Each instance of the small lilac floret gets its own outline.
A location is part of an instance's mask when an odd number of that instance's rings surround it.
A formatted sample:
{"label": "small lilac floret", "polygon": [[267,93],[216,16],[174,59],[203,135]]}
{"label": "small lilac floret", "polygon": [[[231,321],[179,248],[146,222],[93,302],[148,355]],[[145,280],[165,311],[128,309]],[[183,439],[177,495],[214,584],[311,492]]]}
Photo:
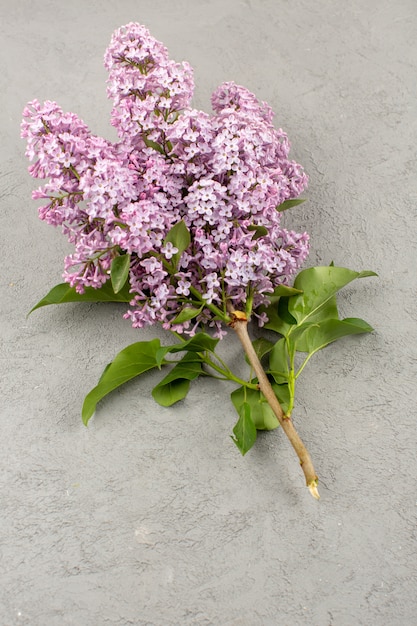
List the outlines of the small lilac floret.
{"label": "small lilac floret", "polygon": [[164,255],[167,260],[170,260],[174,255],[178,253],[179,250],[171,243],[173,242],[167,242],[161,249],[162,254]]}

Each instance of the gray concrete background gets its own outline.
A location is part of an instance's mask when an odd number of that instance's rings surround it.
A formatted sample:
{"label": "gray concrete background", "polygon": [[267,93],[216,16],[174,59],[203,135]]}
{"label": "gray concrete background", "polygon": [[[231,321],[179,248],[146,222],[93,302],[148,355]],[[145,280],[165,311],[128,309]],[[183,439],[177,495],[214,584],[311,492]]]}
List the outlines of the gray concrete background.
{"label": "gray concrete background", "polygon": [[[416,0],[353,0],[346,2],[323,0],[102,1],[0,0],[1,63],[1,242],[3,257],[1,277],[2,340],[0,625],[9,626],[152,626],[350,626],[354,625],[409,626],[417,624],[416,579],[416,213],[415,156],[416,138]],[[295,420],[311,452],[321,479],[321,502],[311,500],[294,456],[281,432],[264,435],[243,460],[228,437],[236,417],[228,398],[231,388],[208,380],[197,383],[181,406],[161,410],[149,395],[159,376],[150,375],[121,389],[104,402],[87,430],[80,421],[81,402],[111,357],[131,342],[154,337],[154,330],[134,331],[122,317],[123,307],[69,305],[44,309],[25,319],[25,314],[60,278],[67,245],[61,234],[39,221],[30,194],[35,185],[28,175],[19,128],[22,108],[29,99],[52,99],[81,116],[96,133],[112,138],[102,56],[114,29],[132,20],[146,24],[177,60],[187,59],[195,67],[195,105],[208,110],[210,93],[222,80],[236,80],[273,105],[277,124],[288,130],[294,154],[311,176],[307,202],[287,216],[287,224],[311,232],[312,250],[308,265],[331,262],[356,269],[375,269],[380,277],[356,283],[344,291],[340,304],[343,315],[363,317],[377,329],[373,335],[345,340],[316,356],[300,380]],[[241,357],[234,337],[222,346],[229,361],[239,365]]]}

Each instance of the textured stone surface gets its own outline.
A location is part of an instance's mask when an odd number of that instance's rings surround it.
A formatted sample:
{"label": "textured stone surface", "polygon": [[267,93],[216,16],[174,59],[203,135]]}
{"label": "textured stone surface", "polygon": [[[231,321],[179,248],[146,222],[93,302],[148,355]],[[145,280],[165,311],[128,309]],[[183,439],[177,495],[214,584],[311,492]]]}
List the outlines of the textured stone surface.
{"label": "textured stone surface", "polygon": [[[2,345],[0,576],[0,623],[6,626],[197,626],[413,626],[416,622],[416,265],[415,156],[416,134],[416,0],[354,0],[344,3],[331,0],[255,0],[71,2],[21,0],[0,3],[1,54],[1,241],[3,260],[1,287]],[[321,502],[311,500],[291,449],[279,431],[261,436],[255,449],[242,459],[229,438],[235,417],[228,396],[230,389],[210,380],[197,383],[181,406],[160,410],[148,393],[159,377],[150,375],[125,387],[104,402],[87,430],[79,416],[82,399],[112,356],[139,336],[123,319],[120,306],[67,306],[43,309],[26,320],[25,313],[60,277],[67,244],[58,232],[38,221],[19,133],[21,110],[28,99],[52,99],[78,114],[98,133],[112,138],[102,57],[113,29],[129,21],[141,21],[168,46],[173,58],[189,60],[196,70],[196,106],[208,109],[211,90],[223,80],[236,80],[270,103],[293,142],[293,155],[310,173],[309,200],[285,219],[296,228],[310,231],[312,238],[311,264],[335,262],[356,269],[370,268],[379,272],[379,279],[366,279],[346,289],[340,303],[343,314],[363,317],[377,329],[373,335],[343,341],[318,355],[300,380],[295,421],[309,446],[321,478]],[[222,348],[231,362],[239,363],[239,348],[233,338]],[[142,339],[153,337],[151,330],[139,333]]]}

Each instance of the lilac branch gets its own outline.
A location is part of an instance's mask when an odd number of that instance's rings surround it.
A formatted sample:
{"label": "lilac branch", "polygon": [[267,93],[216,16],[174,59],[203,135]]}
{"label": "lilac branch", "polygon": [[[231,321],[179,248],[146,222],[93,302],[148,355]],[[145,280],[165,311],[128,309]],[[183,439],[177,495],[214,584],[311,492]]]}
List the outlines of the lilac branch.
{"label": "lilac branch", "polygon": [[259,387],[273,411],[296,453],[299,459],[306,480],[306,484],[312,496],[318,500],[320,497],[317,487],[318,483],[318,479],[310,456],[303,442],[297,432],[290,417],[284,413],[254,349],[248,333],[247,326],[248,322],[245,314],[230,307],[229,311],[232,317],[232,321],[230,325],[236,333],[251,364],[258,379]]}

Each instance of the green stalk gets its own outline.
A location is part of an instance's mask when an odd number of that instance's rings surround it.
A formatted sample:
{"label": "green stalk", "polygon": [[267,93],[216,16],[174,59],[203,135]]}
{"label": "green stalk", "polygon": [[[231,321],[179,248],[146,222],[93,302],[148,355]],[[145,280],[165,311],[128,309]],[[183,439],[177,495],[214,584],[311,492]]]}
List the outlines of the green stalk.
{"label": "green stalk", "polygon": [[[221,358],[218,354],[214,353],[213,354],[220,363],[222,367],[218,365],[208,356],[207,352],[200,352],[198,353],[204,363],[219,373],[224,377],[220,380],[230,380],[237,383],[245,388],[249,388],[254,390],[258,390],[258,385],[244,380],[234,375],[233,373],[227,365]],[[180,341],[185,343],[186,340],[178,333],[174,331],[171,331]],[[207,373],[210,377],[217,378],[214,375]]]}
{"label": "green stalk", "polygon": [[195,287],[191,286],[189,291],[203,304],[217,317],[226,324],[228,324],[231,322],[231,318],[217,307],[216,305],[207,303],[202,297],[199,291]]}
{"label": "green stalk", "polygon": [[294,405],[295,391],[295,379],[294,370],[295,369],[291,368],[289,373],[288,380],[288,387],[290,395],[290,399],[287,414],[289,418],[291,416]]}
{"label": "green stalk", "polygon": [[258,385],[254,383],[251,383],[240,378],[234,375],[228,367],[224,369],[215,364],[209,357],[206,356],[202,358],[206,364],[213,369],[218,372],[224,375],[224,380],[230,380],[237,383],[245,388],[249,388],[254,390],[258,390]]}
{"label": "green stalk", "polygon": [[80,176],[76,170],[73,165],[69,165],[71,166],[68,168],[74,175],[77,179],[79,182],[80,180]]}
{"label": "green stalk", "polygon": [[295,379],[297,379],[299,375],[300,375],[307,363],[311,357],[315,352],[311,352],[306,358],[303,362],[296,374],[295,377]]}
{"label": "green stalk", "polygon": [[287,415],[290,417],[294,406],[295,394],[295,365],[294,363],[295,359],[295,355],[294,350],[291,350],[289,344],[288,337],[285,338],[287,351],[289,358],[289,366],[288,383],[288,387],[290,395],[290,400]]}

